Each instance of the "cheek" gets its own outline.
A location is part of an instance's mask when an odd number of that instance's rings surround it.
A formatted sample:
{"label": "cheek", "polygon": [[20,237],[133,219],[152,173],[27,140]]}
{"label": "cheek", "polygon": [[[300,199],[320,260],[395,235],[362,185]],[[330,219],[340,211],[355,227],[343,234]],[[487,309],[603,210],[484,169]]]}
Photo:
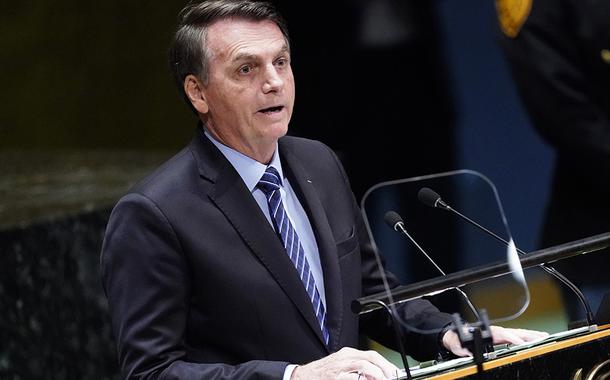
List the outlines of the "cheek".
{"label": "cheek", "polygon": [[248,89],[241,85],[238,85],[225,78],[223,79],[225,83],[216,90],[215,95],[216,97],[222,105],[223,109],[228,110],[234,109],[238,109],[244,106],[248,96],[247,92]]}
{"label": "cheek", "polygon": [[296,89],[295,91],[295,86],[294,79],[290,76],[290,80],[286,81],[287,85],[286,84],[285,88],[288,93],[288,96],[290,100],[290,108],[292,109],[294,103],[295,95]]}
{"label": "cheek", "polygon": [[220,99],[218,110],[221,114],[221,117],[228,120],[235,120],[244,117],[246,105],[239,96],[223,94],[222,99]]}
{"label": "cheek", "polygon": [[291,88],[294,93],[295,87],[295,83],[293,74],[291,70],[287,73],[286,77],[285,82],[287,86]]}

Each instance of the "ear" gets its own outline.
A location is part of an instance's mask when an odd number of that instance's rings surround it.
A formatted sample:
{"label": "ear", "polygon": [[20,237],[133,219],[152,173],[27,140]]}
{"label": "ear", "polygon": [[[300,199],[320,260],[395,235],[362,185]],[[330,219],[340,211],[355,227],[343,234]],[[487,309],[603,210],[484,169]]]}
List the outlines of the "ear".
{"label": "ear", "polygon": [[184,81],[184,90],[192,105],[199,113],[204,114],[208,113],[209,109],[209,106],[205,98],[203,83],[195,75],[189,74]]}

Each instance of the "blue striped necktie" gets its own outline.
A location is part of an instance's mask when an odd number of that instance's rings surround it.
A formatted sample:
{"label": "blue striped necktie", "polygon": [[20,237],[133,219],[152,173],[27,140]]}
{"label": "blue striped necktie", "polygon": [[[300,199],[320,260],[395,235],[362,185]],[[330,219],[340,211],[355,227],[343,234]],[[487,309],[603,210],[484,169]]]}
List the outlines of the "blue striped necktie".
{"label": "blue striped necktie", "polygon": [[269,166],[263,175],[257,186],[266,196],[268,202],[269,210],[276,231],[280,237],[289,257],[293,263],[308,294],[310,299],[326,345],[329,343],[329,335],[326,325],[326,316],[325,309],[316,285],[308,262],[298,236],[289,219],[281,199],[280,190],[282,182],[277,171],[274,167]]}

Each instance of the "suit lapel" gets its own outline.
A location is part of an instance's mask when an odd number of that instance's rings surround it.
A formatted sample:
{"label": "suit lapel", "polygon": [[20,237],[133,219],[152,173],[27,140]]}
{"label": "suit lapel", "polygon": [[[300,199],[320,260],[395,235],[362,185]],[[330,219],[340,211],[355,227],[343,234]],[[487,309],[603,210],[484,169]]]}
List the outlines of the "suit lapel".
{"label": "suit lapel", "polygon": [[270,273],[282,289],[293,302],[324,346],[324,341],[311,302],[296,270],[281,242],[237,172],[230,163],[207,138],[202,132],[191,142],[191,148],[198,163],[201,176],[214,183],[207,195],[227,218],[232,225],[248,246]]}
{"label": "suit lapel", "polygon": [[301,204],[305,210],[314,231],[322,265],[326,297],[327,325],[330,335],[330,352],[337,351],[338,347],[342,321],[343,317],[341,277],[335,241],[325,212],[316,189],[320,184],[313,183],[298,157],[295,156],[286,144],[282,144],[280,139],[280,153],[284,170]]}

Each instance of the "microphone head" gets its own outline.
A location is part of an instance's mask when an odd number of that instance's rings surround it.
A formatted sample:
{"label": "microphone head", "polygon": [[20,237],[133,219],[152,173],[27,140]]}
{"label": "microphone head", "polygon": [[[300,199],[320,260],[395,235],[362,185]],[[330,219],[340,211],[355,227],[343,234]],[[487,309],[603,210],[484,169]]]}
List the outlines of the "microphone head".
{"label": "microphone head", "polygon": [[430,188],[424,187],[419,190],[418,195],[418,199],[424,204],[430,207],[438,207],[438,204],[441,199],[440,195],[431,189]]}
{"label": "microphone head", "polygon": [[393,229],[396,230],[396,226],[403,223],[403,221],[401,217],[397,212],[393,211],[389,211],[385,214],[384,218],[385,222]]}

